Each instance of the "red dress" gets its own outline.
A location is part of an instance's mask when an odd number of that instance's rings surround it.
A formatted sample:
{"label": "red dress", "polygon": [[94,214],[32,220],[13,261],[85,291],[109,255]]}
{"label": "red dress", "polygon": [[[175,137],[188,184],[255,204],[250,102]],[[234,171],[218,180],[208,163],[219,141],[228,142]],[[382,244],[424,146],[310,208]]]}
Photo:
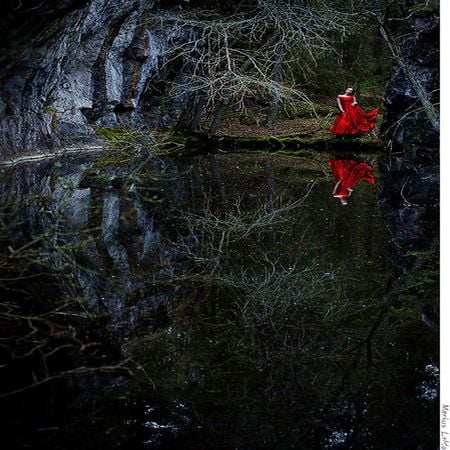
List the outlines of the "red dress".
{"label": "red dress", "polygon": [[374,185],[375,179],[372,166],[364,162],[358,162],[354,160],[329,160],[327,164],[331,167],[337,181],[333,194],[334,197],[346,197],[350,196],[353,189],[359,182],[364,181]]}
{"label": "red dress", "polygon": [[357,105],[352,106],[355,100],[354,96],[349,96],[339,95],[338,97],[341,103],[342,108],[345,112],[340,112],[336,118],[334,123],[330,128],[331,133],[338,135],[354,135],[362,132],[366,132],[370,131],[374,128],[376,119],[378,113],[378,109],[375,109],[367,113],[366,113]]}

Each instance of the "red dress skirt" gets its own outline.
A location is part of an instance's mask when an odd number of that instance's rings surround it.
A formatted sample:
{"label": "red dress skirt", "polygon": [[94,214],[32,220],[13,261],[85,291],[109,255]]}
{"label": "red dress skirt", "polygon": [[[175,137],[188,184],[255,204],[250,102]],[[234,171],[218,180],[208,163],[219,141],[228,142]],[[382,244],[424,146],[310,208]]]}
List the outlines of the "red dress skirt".
{"label": "red dress skirt", "polygon": [[338,95],[344,112],[339,113],[330,129],[331,133],[338,135],[354,135],[362,132],[366,132],[370,131],[374,128],[376,119],[378,112],[378,108],[366,113],[357,105],[351,106],[355,100],[354,96],[348,96]]}
{"label": "red dress skirt", "polygon": [[354,160],[329,160],[327,164],[331,167],[338,182],[333,193],[333,197],[346,197],[350,196],[353,189],[360,181],[365,181],[371,184],[375,184],[375,178],[373,172],[373,168],[368,164],[364,162],[358,162]]}

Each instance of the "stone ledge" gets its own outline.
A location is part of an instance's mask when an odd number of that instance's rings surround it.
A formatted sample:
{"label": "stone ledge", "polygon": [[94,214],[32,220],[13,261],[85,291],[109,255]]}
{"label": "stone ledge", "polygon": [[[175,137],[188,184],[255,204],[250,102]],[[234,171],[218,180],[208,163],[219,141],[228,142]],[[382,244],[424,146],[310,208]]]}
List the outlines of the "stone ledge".
{"label": "stone ledge", "polygon": [[45,152],[41,152],[33,154],[26,154],[10,158],[0,161],[0,167],[4,166],[9,167],[14,165],[47,159],[63,156],[64,155],[98,151],[103,151],[106,147],[103,145],[84,145],[82,146],[74,146],[57,148],[51,151]]}

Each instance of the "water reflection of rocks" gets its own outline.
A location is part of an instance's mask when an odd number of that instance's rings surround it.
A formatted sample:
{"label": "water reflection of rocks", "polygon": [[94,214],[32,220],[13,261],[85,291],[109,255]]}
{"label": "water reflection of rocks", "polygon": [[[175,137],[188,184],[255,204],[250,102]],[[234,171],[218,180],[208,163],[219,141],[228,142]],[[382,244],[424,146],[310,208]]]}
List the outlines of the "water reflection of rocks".
{"label": "water reflection of rocks", "polygon": [[[299,158],[258,153],[124,161],[120,154],[107,154],[80,160],[71,158],[5,170],[1,197],[4,229],[8,229],[8,245],[17,250],[35,238],[33,270],[51,273],[51,285],[18,283],[6,287],[52,294],[55,303],[60,298],[59,314],[47,316],[64,331],[73,330],[84,348],[96,348],[84,358],[70,356],[63,367],[34,367],[52,359],[47,355],[59,346],[47,341],[45,357],[25,358],[24,370],[40,379],[87,364],[112,370],[72,375],[70,387],[60,383],[58,392],[79,403],[72,413],[82,428],[98,436],[91,442],[78,432],[72,448],[98,448],[113,443],[119,448],[309,448],[388,448],[377,444],[388,439],[390,448],[401,448],[405,442],[432,442],[431,425],[424,422],[422,413],[435,404],[429,395],[408,395],[425,381],[419,370],[436,361],[431,338],[414,316],[414,299],[410,291],[403,292],[410,302],[398,302],[386,321],[375,323],[384,304],[390,275],[384,233],[373,186],[361,183],[353,194],[358,209],[329,208],[331,175],[325,172],[327,158],[319,154]],[[29,315],[47,313],[53,302],[37,301]],[[50,443],[66,437],[68,426],[50,418],[60,428]],[[8,384],[8,389],[19,388],[34,378],[30,376]],[[92,398],[105,389],[110,390],[100,403],[77,398]],[[26,308],[18,295],[9,299],[15,308]],[[36,391],[35,401],[53,390]],[[33,404],[25,390],[21,398]],[[132,373],[112,369],[121,365]],[[30,431],[27,442],[38,438]],[[54,402],[55,411],[63,406]]]}
{"label": "water reflection of rocks", "polygon": [[150,282],[168,278],[182,265],[182,259],[169,238],[161,234],[159,222],[155,227],[155,217],[162,213],[159,205],[163,197],[168,198],[177,207],[182,207],[185,193],[176,178],[170,180],[170,173],[175,168],[166,162],[157,161],[151,172],[144,175],[149,179],[157,175],[157,184],[145,192],[145,197],[137,194],[137,182],[125,169],[110,167],[97,168],[94,159],[73,162],[69,159],[55,165],[51,162],[41,163],[32,167],[20,167],[7,174],[7,187],[2,193],[2,204],[16,205],[17,213],[15,217],[14,235],[24,240],[42,235],[53,248],[47,248],[49,261],[53,269],[63,266],[70,271],[74,281],[72,288],[75,295],[86,300],[86,307],[91,314],[107,315],[113,330],[124,337],[134,330],[137,320],[148,326],[154,320],[155,312],[164,302],[166,295],[165,291],[155,292],[145,288]]}

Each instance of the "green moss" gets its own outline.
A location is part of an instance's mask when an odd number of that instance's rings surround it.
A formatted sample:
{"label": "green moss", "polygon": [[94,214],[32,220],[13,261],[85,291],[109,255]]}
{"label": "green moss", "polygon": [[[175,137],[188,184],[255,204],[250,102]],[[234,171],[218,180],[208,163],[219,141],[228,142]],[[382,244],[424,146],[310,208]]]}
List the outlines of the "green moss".
{"label": "green moss", "polygon": [[135,140],[135,136],[133,134],[129,129],[123,128],[113,128],[99,127],[94,131],[100,136],[104,139],[109,143],[115,146],[116,144],[120,143],[125,142],[129,143]]}
{"label": "green moss", "polygon": [[260,120],[257,116],[257,112],[252,109],[248,109],[248,110],[240,114],[239,119],[240,123],[244,125],[260,125]]}
{"label": "green moss", "polygon": [[426,1],[417,4],[409,8],[409,12],[414,13],[420,13],[424,12],[433,13],[437,13],[439,12],[439,8],[437,2],[430,1]]}
{"label": "green moss", "polygon": [[52,114],[52,115],[56,113],[56,112],[55,108],[54,108],[50,106],[44,106],[42,110],[45,113]]}
{"label": "green moss", "polygon": [[133,156],[131,153],[125,151],[121,151],[117,149],[111,149],[106,151],[105,151],[95,163],[93,168],[100,169],[110,167],[125,167],[131,160]]}
{"label": "green moss", "polygon": [[108,145],[114,148],[141,147],[145,145],[150,145],[155,143],[155,137],[149,130],[135,130],[125,127],[112,128],[106,127],[97,127],[95,129],[96,133],[106,141]]}

